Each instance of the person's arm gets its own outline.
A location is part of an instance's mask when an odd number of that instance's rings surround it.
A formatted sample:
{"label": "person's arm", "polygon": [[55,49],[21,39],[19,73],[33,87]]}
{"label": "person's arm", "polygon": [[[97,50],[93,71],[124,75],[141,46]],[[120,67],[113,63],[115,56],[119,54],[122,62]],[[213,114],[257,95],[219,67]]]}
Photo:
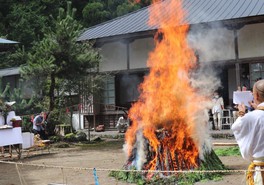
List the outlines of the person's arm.
{"label": "person's arm", "polygon": [[238,117],[237,119],[231,127],[232,132],[233,132],[240,149],[241,154],[243,158],[249,161],[253,160],[252,159],[252,140],[254,137],[254,133],[253,135],[251,128],[250,130],[250,125],[252,125],[248,120],[250,119],[243,115],[245,115],[245,112],[246,108],[244,104],[240,104],[239,106],[238,104]]}
{"label": "person's arm", "polygon": [[246,106],[243,104],[239,104],[238,107],[238,116],[242,117],[243,116],[245,115],[246,111]]}
{"label": "person's arm", "polygon": [[224,107],[224,102],[222,96],[221,98],[221,108],[223,111]]}

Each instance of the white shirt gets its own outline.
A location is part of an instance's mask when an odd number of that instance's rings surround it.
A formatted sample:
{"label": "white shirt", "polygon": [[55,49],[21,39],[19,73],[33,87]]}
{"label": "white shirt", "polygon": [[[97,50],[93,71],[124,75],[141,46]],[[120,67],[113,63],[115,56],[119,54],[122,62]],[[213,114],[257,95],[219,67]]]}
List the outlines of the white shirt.
{"label": "white shirt", "polygon": [[[262,110],[255,110],[246,114],[242,117],[238,117],[238,118],[232,126],[231,128],[233,132],[239,146],[241,154],[243,158],[249,161],[253,161],[253,159],[263,158],[264,156],[264,111]],[[258,106],[264,106],[264,102],[260,104]]]}
{"label": "white shirt", "polygon": [[212,100],[213,103],[212,114],[218,113],[222,112],[222,106],[224,106],[223,99],[222,97],[217,97],[219,98],[214,97]]}

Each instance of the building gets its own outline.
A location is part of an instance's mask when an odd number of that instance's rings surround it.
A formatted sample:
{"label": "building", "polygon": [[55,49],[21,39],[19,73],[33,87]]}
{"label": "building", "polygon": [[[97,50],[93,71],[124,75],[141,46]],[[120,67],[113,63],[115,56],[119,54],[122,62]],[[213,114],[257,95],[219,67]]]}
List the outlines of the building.
{"label": "building", "polygon": [[[190,25],[190,41],[194,41],[193,44],[200,62],[206,62],[211,63],[216,72],[218,69],[218,76],[221,80],[222,84],[222,94],[224,98],[226,106],[232,106],[233,91],[239,86],[245,85],[249,90],[257,79],[264,78],[264,1],[260,0],[199,0],[195,1],[191,0],[183,0],[183,7],[188,12],[186,20]],[[99,72],[111,72],[112,77],[107,80],[103,94],[103,103],[107,106],[112,107],[111,114],[107,113],[108,109],[101,109],[97,112],[96,117],[104,117],[104,122],[110,127],[116,125],[107,123],[109,119],[117,114],[115,106],[129,108],[132,102],[136,100],[138,96],[137,86],[143,81],[143,77],[147,74],[148,70],[146,63],[148,57],[148,53],[154,48],[154,42],[153,35],[157,31],[158,27],[148,25],[147,21],[149,15],[148,8],[153,8],[154,5],[89,28],[79,37],[78,41],[95,40],[96,46],[100,48],[103,57],[103,61],[99,67]]]}

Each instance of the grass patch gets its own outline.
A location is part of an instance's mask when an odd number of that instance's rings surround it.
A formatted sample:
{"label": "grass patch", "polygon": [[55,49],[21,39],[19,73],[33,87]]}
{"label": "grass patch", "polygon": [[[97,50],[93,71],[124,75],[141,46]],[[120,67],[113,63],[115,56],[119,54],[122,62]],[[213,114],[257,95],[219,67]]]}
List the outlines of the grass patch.
{"label": "grass patch", "polygon": [[221,148],[217,149],[214,150],[217,155],[220,156],[241,156],[240,151],[238,146],[234,146],[236,147]]}
{"label": "grass patch", "polygon": [[124,142],[123,140],[111,140],[109,141],[105,140],[102,140],[98,141],[92,141],[88,142],[76,143],[75,146],[77,146],[84,150],[88,149],[97,150],[111,150],[122,149]]}

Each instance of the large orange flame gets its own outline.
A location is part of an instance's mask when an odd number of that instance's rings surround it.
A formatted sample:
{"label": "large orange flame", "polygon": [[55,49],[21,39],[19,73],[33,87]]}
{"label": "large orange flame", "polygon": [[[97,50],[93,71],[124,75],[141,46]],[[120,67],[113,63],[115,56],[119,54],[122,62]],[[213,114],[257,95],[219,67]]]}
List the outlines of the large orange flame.
{"label": "large orange flame", "polygon": [[[190,84],[190,72],[196,65],[196,58],[192,49],[188,47],[187,38],[187,33],[190,26],[184,22],[185,12],[182,8],[182,2],[179,0],[167,0],[162,3],[158,2],[149,9],[150,15],[149,24],[161,27],[155,37],[155,42],[156,46],[153,52],[149,53],[148,66],[150,69],[149,75],[145,77],[144,81],[140,86],[140,96],[138,101],[133,105],[129,112],[129,116],[132,121],[132,125],[128,130],[126,134],[126,141],[128,153],[132,152],[133,146],[136,141],[136,133],[142,131],[144,136],[148,141],[154,152],[155,156],[146,164],[146,168],[152,170],[156,168],[157,162],[165,162],[168,155],[172,158],[178,157],[178,161],[172,161],[172,163],[179,163],[171,165],[174,170],[195,167],[197,166],[198,148],[196,143],[191,136],[194,129],[194,116],[201,99]],[[166,133],[166,137],[161,139],[157,137],[157,132],[162,129]],[[159,152],[160,147],[163,147],[163,152]],[[179,161],[189,161],[183,164]]]}

